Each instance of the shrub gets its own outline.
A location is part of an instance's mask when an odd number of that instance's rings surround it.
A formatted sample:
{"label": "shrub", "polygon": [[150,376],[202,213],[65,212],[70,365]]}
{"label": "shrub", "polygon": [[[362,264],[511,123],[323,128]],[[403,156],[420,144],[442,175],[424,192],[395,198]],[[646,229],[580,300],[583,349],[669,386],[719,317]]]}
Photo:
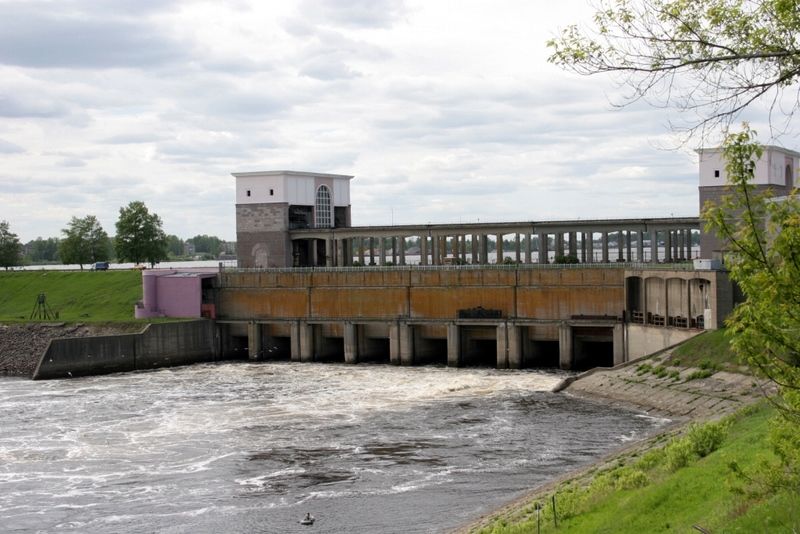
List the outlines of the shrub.
{"label": "shrub", "polygon": [[714,371],[707,369],[703,369],[692,372],[688,375],[686,379],[688,381],[707,378],[713,375]]}
{"label": "shrub", "polygon": [[702,425],[696,424],[691,425],[686,437],[691,444],[693,452],[700,457],[704,457],[718,449],[724,440],[727,433],[728,423],[723,421],[711,422]]}
{"label": "shrub", "polygon": [[693,449],[691,444],[688,439],[683,438],[681,439],[677,439],[670,443],[665,449],[665,464],[668,470],[673,472],[687,465],[692,458],[693,454]]}
{"label": "shrub", "polygon": [[616,488],[624,490],[629,489],[634,489],[643,487],[647,485],[648,481],[647,475],[642,470],[630,467],[619,469],[618,477],[616,481]]}
{"label": "shrub", "polygon": [[680,374],[678,370],[671,370],[668,375],[668,376],[674,380],[678,380],[680,378]]}

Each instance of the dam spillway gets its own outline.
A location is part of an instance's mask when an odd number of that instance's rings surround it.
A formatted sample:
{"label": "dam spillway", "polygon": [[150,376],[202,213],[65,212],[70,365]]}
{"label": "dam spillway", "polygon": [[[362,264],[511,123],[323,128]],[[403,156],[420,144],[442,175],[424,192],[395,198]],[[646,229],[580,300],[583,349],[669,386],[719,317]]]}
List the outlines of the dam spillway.
{"label": "dam spillway", "polygon": [[251,360],[286,359],[305,362],[324,361],[351,363],[376,360],[399,365],[442,364],[454,367],[479,365],[499,368],[554,367],[577,369],[615,365],[690,337],[713,323],[720,310],[714,310],[707,324],[699,318],[709,304],[708,294],[717,294],[718,271],[695,271],[690,264],[660,266],[627,264],[521,265],[426,266],[249,270],[245,269],[221,270],[217,280],[216,307],[223,356],[232,357],[245,351]]}

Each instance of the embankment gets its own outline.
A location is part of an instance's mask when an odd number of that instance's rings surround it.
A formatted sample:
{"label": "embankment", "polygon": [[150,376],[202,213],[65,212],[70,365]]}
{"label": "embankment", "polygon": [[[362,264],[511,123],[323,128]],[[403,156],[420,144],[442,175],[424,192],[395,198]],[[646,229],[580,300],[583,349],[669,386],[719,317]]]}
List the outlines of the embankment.
{"label": "embankment", "polygon": [[561,390],[573,395],[634,408],[670,418],[700,420],[725,416],[764,397],[764,389],[770,387],[770,383],[744,374],[720,371],[703,378],[695,378],[701,375],[701,369],[690,367],[668,366],[672,351],[668,350],[646,359],[627,363],[611,369],[596,368],[568,381]]}
{"label": "embankment", "polygon": [[141,331],[144,325],[140,324],[116,323],[111,325],[97,324],[35,323],[0,325],[0,376],[15,376],[31,378],[44,352],[52,340],[62,338],[80,338],[96,336],[104,336],[116,334],[128,334]]}
{"label": "embankment", "polygon": [[141,333],[77,338],[52,339],[43,354],[33,374],[33,379],[51,379],[124,372],[215,361],[219,354],[219,345],[215,323],[209,319],[185,322],[150,324]]}
{"label": "embankment", "polygon": [[539,500],[569,480],[591,479],[592,473],[619,462],[620,457],[663,445],[663,435],[679,432],[687,423],[720,418],[763,399],[765,394],[774,393],[774,384],[749,375],[723,371],[704,373],[699,367],[681,367],[673,364],[673,348],[654,355],[612,368],[597,368],[566,380],[556,390],[609,405],[642,410],[652,415],[668,417],[674,422],[665,427],[660,434],[643,442],[631,443],[605,456],[591,465],[564,475],[544,485],[532,489],[500,509],[494,511],[456,530],[452,534],[473,534],[490,525],[497,519],[505,519],[512,525],[526,514],[533,501]]}

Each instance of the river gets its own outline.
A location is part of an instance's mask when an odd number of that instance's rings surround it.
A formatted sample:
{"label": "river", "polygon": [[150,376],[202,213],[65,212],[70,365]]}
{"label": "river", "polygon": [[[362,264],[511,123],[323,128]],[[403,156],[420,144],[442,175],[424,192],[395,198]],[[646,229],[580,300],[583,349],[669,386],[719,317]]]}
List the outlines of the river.
{"label": "river", "polygon": [[[565,374],[558,372],[298,363],[213,364],[59,381],[0,378],[0,523],[4,532],[152,533],[263,533],[282,532],[368,533],[444,532],[488,511],[530,488],[599,457],[611,449],[657,431],[666,421],[549,391]],[[317,518],[310,528],[298,523],[307,511]]]}

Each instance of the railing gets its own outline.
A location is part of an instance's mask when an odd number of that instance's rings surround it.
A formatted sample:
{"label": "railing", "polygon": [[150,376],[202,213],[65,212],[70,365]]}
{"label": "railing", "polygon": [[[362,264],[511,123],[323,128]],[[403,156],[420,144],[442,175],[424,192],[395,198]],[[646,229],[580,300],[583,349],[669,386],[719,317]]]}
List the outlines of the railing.
{"label": "railing", "polygon": [[476,264],[454,265],[408,265],[340,267],[301,267],[279,268],[247,268],[223,266],[222,272],[238,273],[257,272],[292,273],[359,272],[394,272],[417,271],[455,271],[488,270],[513,271],[522,270],[564,270],[597,269],[658,270],[683,271],[694,271],[693,263],[659,263],[615,262],[611,263],[544,264],[533,263],[505,264]]}

